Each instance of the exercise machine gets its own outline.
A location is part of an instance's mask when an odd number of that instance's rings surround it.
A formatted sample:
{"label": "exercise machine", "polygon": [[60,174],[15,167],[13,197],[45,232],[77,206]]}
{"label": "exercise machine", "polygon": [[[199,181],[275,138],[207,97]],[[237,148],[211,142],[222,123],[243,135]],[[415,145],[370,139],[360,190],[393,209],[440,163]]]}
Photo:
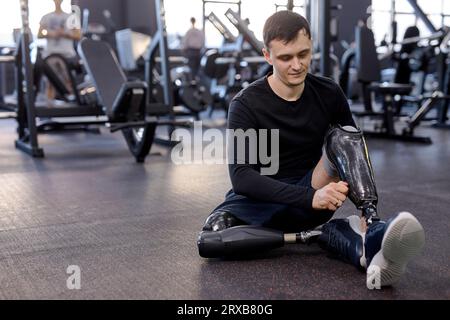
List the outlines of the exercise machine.
{"label": "exercise machine", "polygon": [[[420,106],[416,112],[410,116],[402,117],[399,111],[400,109],[396,104],[401,103],[407,100],[414,86],[408,83],[380,83],[381,78],[379,61],[374,42],[373,32],[365,26],[358,26],[356,29],[356,39],[355,58],[358,80],[362,86],[364,107],[364,111],[354,111],[354,115],[359,118],[376,118],[381,119],[381,123],[372,131],[364,130],[366,136],[404,141],[423,143],[428,144],[433,143],[429,137],[423,137],[415,135],[415,130],[420,123],[424,120],[429,111],[436,107],[440,102],[448,101],[448,94],[444,91],[449,89],[437,90],[428,95],[415,100]],[[379,94],[382,98],[382,107],[381,111],[375,111],[372,106],[372,102],[371,91]],[[447,33],[442,31],[429,37],[428,41],[440,43]],[[400,44],[413,43],[411,42],[419,40],[412,38]],[[445,108],[449,104],[445,102],[442,112],[446,113]],[[399,133],[397,127],[398,123],[403,126]]]}
{"label": "exercise machine", "polygon": [[406,134],[410,134],[411,129],[413,129],[421,123],[432,109],[438,108],[438,116],[433,126],[437,128],[450,128],[449,124],[447,124],[448,118],[448,111],[450,99],[450,68],[447,62],[450,55],[450,30],[447,28],[447,32],[440,43],[439,49],[442,56],[440,60],[441,64],[439,69],[442,74],[440,77],[442,84],[439,89],[434,91],[429,97],[425,97],[423,103],[417,111],[412,115],[408,121],[408,126],[404,129]]}
{"label": "exercise machine", "polygon": [[[205,34],[206,26],[206,22],[208,21],[207,14],[207,7],[213,5],[211,6],[218,5],[223,5],[227,4],[236,8],[239,15],[241,14],[242,5],[242,1],[240,0],[219,0],[221,1],[213,0],[202,0],[202,6],[203,26],[203,31]],[[213,11],[215,10],[210,10]]]}
{"label": "exercise machine", "polygon": [[34,73],[34,79],[36,91],[39,91],[41,80],[45,77],[48,81],[48,85],[52,86],[56,92],[55,99],[69,103],[91,106],[96,104],[96,100],[95,87],[89,81],[85,81],[85,75],[83,67],[80,61],[70,60],[59,54],[50,54],[44,59],[41,54],[41,49],[37,48],[36,58],[33,69]]}
{"label": "exercise machine", "polygon": [[212,95],[213,101],[210,113],[218,106],[227,111],[230,102],[235,95],[247,85],[257,79],[267,74],[270,70],[269,66],[262,55],[263,44],[255,37],[254,33],[250,30],[246,21],[242,19],[239,13],[229,8],[224,15],[239,32],[239,36],[234,36],[221,20],[213,12],[206,18],[222,35],[224,39],[222,46],[217,49],[211,49],[206,52],[202,58],[200,73],[208,87]]}
{"label": "exercise machine", "polygon": [[16,117],[16,105],[14,101],[10,101],[9,96],[7,96],[7,87],[6,72],[7,64],[14,64],[16,59],[13,48],[1,48],[0,57],[0,119],[10,119]]}
{"label": "exercise machine", "polygon": [[22,28],[20,36],[20,42],[17,49],[16,69],[17,87],[17,108],[18,138],[15,143],[17,148],[34,157],[44,157],[44,151],[38,144],[38,129],[40,118],[59,118],[63,127],[75,127],[91,125],[105,125],[112,132],[121,131],[132,154],[138,162],[143,162],[148,154],[154,139],[156,126],[162,124],[157,117],[168,113],[168,106],[160,104],[147,104],[147,93],[148,89],[145,83],[128,81],[122,71],[115,55],[109,45],[103,42],[85,39],[79,44],[79,52],[88,73],[94,83],[99,103],[92,105],[79,105],[75,104],[61,107],[57,106],[39,105],[36,101],[36,88],[34,78],[34,65],[31,60],[30,48],[32,35],[29,25],[28,0],[20,0],[22,20]]}
{"label": "exercise machine", "polygon": [[223,46],[228,43],[235,43],[237,39],[236,38],[233,34],[228,28],[219,18],[214,12],[211,12],[206,18],[216,29],[222,36],[224,40],[224,44],[221,46]]}

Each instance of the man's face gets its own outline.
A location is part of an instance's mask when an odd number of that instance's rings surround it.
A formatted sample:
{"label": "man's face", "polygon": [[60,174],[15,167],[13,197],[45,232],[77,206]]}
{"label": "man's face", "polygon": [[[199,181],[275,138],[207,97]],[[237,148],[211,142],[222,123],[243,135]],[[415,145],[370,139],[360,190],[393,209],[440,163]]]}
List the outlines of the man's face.
{"label": "man's face", "polygon": [[63,1],[64,0],[54,0],[54,3],[56,7],[62,6],[61,5]]}
{"label": "man's face", "polygon": [[304,82],[309,69],[312,57],[312,42],[307,35],[304,29],[300,30],[296,39],[286,44],[282,41],[278,40],[271,40],[269,50],[264,49],[264,56],[269,64],[273,65],[274,73],[284,84],[290,87],[294,87],[302,85]]}

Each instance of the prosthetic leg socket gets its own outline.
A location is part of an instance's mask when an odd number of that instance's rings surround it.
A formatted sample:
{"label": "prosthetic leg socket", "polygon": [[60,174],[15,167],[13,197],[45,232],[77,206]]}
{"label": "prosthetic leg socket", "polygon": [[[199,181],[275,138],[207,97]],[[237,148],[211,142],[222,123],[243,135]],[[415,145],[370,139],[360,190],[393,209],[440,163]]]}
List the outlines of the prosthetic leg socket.
{"label": "prosthetic leg socket", "polygon": [[366,142],[360,130],[350,131],[338,126],[330,129],[325,139],[325,148],[328,158],[336,168],[342,181],[346,181],[349,185],[349,198],[362,213],[368,224],[380,220],[377,213],[377,207],[378,197],[372,167],[368,153]]}

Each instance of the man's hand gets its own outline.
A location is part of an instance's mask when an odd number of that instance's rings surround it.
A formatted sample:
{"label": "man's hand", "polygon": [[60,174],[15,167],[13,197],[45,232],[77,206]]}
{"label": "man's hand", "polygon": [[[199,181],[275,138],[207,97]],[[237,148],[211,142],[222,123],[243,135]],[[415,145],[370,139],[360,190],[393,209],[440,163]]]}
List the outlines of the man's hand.
{"label": "man's hand", "polygon": [[335,211],[342,206],[343,202],[346,200],[349,189],[348,188],[348,183],[341,181],[337,183],[331,183],[320,189],[315,192],[312,205],[313,209],[320,210],[328,210]]}
{"label": "man's hand", "polygon": [[58,39],[59,38],[64,37],[65,33],[64,29],[60,28],[59,29],[51,30],[43,29],[42,32],[42,36],[45,38],[54,38]]}

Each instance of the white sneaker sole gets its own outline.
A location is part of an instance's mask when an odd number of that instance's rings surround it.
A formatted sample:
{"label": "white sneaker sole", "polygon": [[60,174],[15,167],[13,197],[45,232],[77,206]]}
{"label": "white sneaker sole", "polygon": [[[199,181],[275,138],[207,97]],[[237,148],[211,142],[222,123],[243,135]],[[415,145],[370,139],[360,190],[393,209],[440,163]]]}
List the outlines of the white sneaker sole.
{"label": "white sneaker sole", "polygon": [[[407,264],[412,258],[421,252],[425,242],[425,237],[423,228],[417,219],[411,214],[407,212],[401,212],[391,223],[387,229],[383,237],[381,249],[373,258],[369,267],[368,271],[375,272],[379,272],[381,286],[389,286],[395,283],[400,279],[404,272]],[[367,279],[367,284],[373,283],[375,274],[368,272]]]}

